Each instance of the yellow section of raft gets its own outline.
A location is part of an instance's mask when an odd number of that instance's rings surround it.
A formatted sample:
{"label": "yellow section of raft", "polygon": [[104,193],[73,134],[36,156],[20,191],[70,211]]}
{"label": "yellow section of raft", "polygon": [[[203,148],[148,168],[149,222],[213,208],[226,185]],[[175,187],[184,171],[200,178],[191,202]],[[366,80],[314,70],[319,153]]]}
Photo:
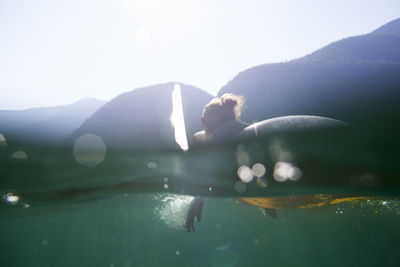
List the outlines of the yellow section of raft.
{"label": "yellow section of raft", "polygon": [[318,195],[304,196],[283,197],[267,198],[240,198],[240,201],[247,203],[251,205],[263,208],[276,209],[306,209],[331,205],[348,202],[353,202],[371,199],[371,197],[353,196],[339,196],[319,194]]}

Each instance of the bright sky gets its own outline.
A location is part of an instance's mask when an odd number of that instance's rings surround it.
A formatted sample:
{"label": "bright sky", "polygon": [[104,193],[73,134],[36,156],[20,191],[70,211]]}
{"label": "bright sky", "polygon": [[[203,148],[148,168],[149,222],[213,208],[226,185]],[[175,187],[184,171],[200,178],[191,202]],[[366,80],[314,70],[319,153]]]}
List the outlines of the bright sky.
{"label": "bright sky", "polygon": [[171,81],[179,81],[197,86],[215,95],[219,89],[241,71],[260,64],[285,61],[303,56],[329,43],[349,36],[367,33],[400,16],[400,0],[333,0],[329,1],[313,0],[298,1],[280,0],[200,0],[196,1],[178,0],[92,0],[67,0],[63,1],[49,0],[0,0],[0,109],[11,109],[68,104],[88,96],[108,101],[123,92],[149,85]]}

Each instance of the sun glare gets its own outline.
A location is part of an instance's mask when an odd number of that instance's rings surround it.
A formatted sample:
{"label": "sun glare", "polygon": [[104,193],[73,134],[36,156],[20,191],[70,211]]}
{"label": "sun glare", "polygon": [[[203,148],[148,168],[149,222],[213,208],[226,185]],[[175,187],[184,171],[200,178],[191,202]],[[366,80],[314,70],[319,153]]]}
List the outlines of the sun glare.
{"label": "sun glare", "polygon": [[172,93],[172,108],[171,121],[174,128],[175,136],[175,140],[182,150],[188,150],[188,146],[184,117],[182,104],[181,89],[179,84],[176,84]]}

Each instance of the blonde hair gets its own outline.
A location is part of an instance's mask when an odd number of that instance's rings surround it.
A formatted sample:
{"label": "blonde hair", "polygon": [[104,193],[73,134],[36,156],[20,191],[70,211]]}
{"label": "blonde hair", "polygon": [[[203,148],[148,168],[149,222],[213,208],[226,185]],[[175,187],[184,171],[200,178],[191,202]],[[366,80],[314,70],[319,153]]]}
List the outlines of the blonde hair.
{"label": "blonde hair", "polygon": [[245,100],[243,96],[236,95],[234,94],[228,93],[213,99],[204,107],[203,114],[204,115],[210,114],[219,116],[223,121],[227,121],[233,119],[240,120],[241,113],[244,105]]}

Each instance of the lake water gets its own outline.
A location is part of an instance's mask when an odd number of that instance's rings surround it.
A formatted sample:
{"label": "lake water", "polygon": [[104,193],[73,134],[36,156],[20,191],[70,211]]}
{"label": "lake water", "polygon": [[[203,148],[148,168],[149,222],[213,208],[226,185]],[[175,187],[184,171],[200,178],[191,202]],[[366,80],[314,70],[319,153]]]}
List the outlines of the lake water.
{"label": "lake water", "polygon": [[[202,147],[184,152],[174,149],[130,151],[115,151],[94,146],[78,153],[69,147],[24,146],[11,144],[0,146],[1,197],[0,212],[0,266],[288,266],[400,266],[400,237],[399,162],[397,137],[392,135],[368,134],[358,131],[352,132],[330,131],[272,136],[214,147]],[[201,222],[195,222],[195,232],[186,232],[184,228],[186,216],[191,200],[199,194],[204,200]],[[242,198],[255,198],[277,210],[273,217],[261,207],[246,203]]]}

